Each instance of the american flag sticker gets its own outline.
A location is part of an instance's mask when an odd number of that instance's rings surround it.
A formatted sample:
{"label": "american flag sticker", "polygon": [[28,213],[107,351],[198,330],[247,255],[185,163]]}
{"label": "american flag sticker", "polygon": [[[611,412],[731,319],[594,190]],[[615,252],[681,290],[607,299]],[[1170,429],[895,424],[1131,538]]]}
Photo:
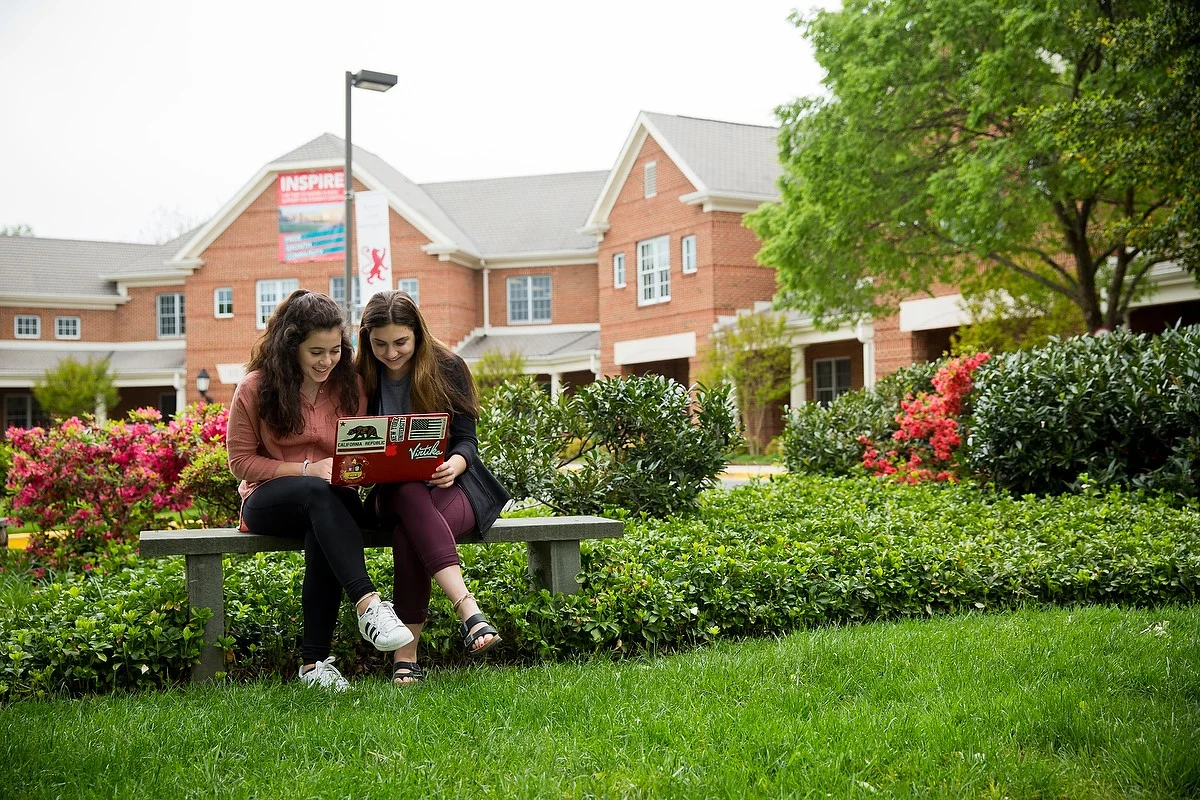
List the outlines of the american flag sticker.
{"label": "american flag sticker", "polygon": [[409,441],[426,440],[437,440],[442,438],[446,435],[447,420],[446,416],[431,416],[427,417],[412,417],[409,426]]}

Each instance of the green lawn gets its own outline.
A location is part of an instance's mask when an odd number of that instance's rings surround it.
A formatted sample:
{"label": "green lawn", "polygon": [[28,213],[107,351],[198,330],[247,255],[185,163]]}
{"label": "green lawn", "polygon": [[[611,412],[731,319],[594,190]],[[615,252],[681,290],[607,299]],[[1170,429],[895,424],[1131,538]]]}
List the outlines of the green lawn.
{"label": "green lawn", "polygon": [[670,657],[439,672],[421,687],[397,690],[381,678],[359,680],[341,697],[309,692],[292,683],[264,682],[82,700],[24,701],[0,710],[0,793],[7,797],[820,797],[1171,798],[1200,796],[1200,607],[1147,610],[1092,608],[968,616],[801,632],[776,641],[730,642]]}

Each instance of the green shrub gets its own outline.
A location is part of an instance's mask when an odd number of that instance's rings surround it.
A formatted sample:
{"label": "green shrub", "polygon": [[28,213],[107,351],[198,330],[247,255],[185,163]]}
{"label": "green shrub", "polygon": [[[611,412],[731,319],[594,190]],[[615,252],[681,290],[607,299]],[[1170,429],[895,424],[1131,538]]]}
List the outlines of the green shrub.
{"label": "green shrub", "polygon": [[[1118,491],[1023,499],[966,485],[900,485],[867,478],[841,479],[783,476],[771,482],[703,495],[697,515],[683,520],[627,519],[624,539],[583,542],[580,593],[560,596],[530,588],[524,545],[500,543],[460,547],[467,583],[505,639],[497,657],[524,660],[597,654],[612,657],[686,647],[728,636],[776,635],[806,626],[1012,608],[1026,604],[1122,603],[1140,605],[1195,602],[1200,591],[1200,510],[1172,507],[1165,499]],[[201,615],[186,616],[181,557],[139,562],[100,577],[56,576],[54,582],[29,582],[28,576],[0,573],[0,701],[47,691],[90,692],[179,681],[196,656]],[[298,552],[227,557],[225,587],[229,673],[241,677],[296,672],[301,629],[300,589],[304,558]],[[435,589],[421,655],[446,665],[465,661],[449,601]],[[359,639],[350,605],[345,602],[333,653],[346,673],[382,670],[384,658]],[[381,549],[368,552],[368,570],[378,586],[391,583],[391,554]]]}
{"label": "green shrub", "polygon": [[1075,491],[1088,482],[1101,487],[1119,486],[1160,490],[1182,497],[1200,496],[1200,327],[1168,330],[1156,338],[1120,330],[1103,337],[1084,336],[1053,343],[1031,351],[1005,354],[981,368],[977,376],[978,391],[968,442],[968,466],[998,485],[1018,493]]}
{"label": "green shrub", "polygon": [[239,482],[232,474],[228,467],[228,454],[223,442],[213,441],[198,445],[192,452],[190,462],[179,475],[179,487],[192,497],[192,508],[198,515],[204,527],[228,527],[237,525],[240,512]]}
{"label": "green shrub", "polygon": [[933,391],[932,378],[941,362],[919,363],[901,369],[882,379],[872,388],[853,391],[840,396],[827,406],[809,403],[790,409],[781,438],[784,463],[789,471],[797,473],[839,476],[856,474],[860,471],[863,448],[857,437],[864,436],[873,441],[880,441],[890,437],[898,427],[896,416],[900,411],[900,404],[908,394]]}
{"label": "green shrub", "polygon": [[[20,599],[0,606],[0,702],[23,696],[42,696],[49,693],[91,693],[169,685],[183,679],[200,653],[203,624],[212,614],[206,609],[187,610],[182,560],[140,564],[135,568],[90,574],[62,573],[53,580],[32,582],[26,575],[9,570],[0,576],[8,585],[4,600]],[[18,592],[18,582],[24,582],[25,591]]]}
{"label": "green shrub", "polygon": [[481,409],[480,426],[480,454],[516,499],[531,498],[563,514],[592,514],[611,506],[662,517],[694,510],[701,492],[714,484],[730,453],[741,443],[728,387],[695,387],[693,391],[666,377],[652,375],[606,379],[579,388],[574,394],[552,400],[528,377],[498,386]]}

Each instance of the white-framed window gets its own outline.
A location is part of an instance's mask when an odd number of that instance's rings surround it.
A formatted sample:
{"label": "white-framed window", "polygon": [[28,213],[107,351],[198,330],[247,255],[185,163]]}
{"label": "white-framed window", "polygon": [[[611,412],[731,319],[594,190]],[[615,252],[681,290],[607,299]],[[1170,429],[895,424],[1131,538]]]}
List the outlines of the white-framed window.
{"label": "white-framed window", "polygon": [[158,294],[156,299],[157,313],[157,330],[159,338],[170,338],[181,337],[185,335],[185,318],[184,297],[183,293]]}
{"label": "white-framed window", "polygon": [[233,318],[233,291],[231,287],[219,287],[214,290],[214,314],[215,318]]}
{"label": "white-framed window", "polygon": [[[329,296],[340,306],[344,306],[345,300],[345,280],[344,276],[335,276],[330,279],[330,287]],[[355,278],[352,282],[353,300],[352,321],[357,322],[361,320],[363,305],[361,293],[361,279]]]}
{"label": "white-framed window", "polygon": [[256,325],[258,329],[265,329],[267,322],[277,306],[293,292],[300,288],[298,279],[271,279],[256,281],[256,298],[257,318]]}
{"label": "white-framed window", "polygon": [[685,274],[691,274],[697,272],[697,247],[695,235],[689,235],[682,238],[681,243],[681,271]]}
{"label": "white-framed window", "polygon": [[669,236],[661,236],[656,238],[644,241],[638,243],[638,305],[647,305],[670,301]]}
{"label": "white-framed window", "polygon": [[400,278],[397,283],[397,289],[406,293],[411,297],[414,304],[420,306],[419,279],[415,278]]}
{"label": "white-framed window", "polygon": [[13,426],[26,429],[38,426],[46,426],[50,422],[49,417],[43,410],[31,394],[11,394],[4,397],[3,410],[3,429]]}
{"label": "white-framed window", "polygon": [[14,322],[14,334],[16,338],[40,338],[40,315],[16,315]]}
{"label": "white-framed window", "polygon": [[57,339],[80,339],[81,325],[81,318],[78,316],[57,316],[55,322],[55,335]]}
{"label": "white-framed window", "polygon": [[550,275],[512,277],[507,279],[507,311],[509,324],[534,323],[549,323],[551,319],[551,280]]}
{"label": "white-framed window", "polygon": [[626,269],[625,252],[613,254],[613,284],[614,288],[624,288],[626,285]]}
{"label": "white-framed window", "polygon": [[814,384],[814,400],[821,405],[827,405],[839,396],[850,391],[851,387],[851,359],[847,357],[840,358],[817,359],[813,361]]}
{"label": "white-framed window", "polygon": [[649,161],[644,166],[644,198],[654,197],[657,192],[656,169],[656,161]]}

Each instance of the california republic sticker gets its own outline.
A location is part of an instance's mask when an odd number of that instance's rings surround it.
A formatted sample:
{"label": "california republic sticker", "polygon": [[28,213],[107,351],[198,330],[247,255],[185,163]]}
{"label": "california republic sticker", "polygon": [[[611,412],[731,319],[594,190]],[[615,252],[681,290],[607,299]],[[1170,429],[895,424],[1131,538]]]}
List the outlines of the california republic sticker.
{"label": "california republic sticker", "polygon": [[354,452],[383,452],[387,444],[388,417],[382,416],[338,420],[335,453],[340,454]]}

